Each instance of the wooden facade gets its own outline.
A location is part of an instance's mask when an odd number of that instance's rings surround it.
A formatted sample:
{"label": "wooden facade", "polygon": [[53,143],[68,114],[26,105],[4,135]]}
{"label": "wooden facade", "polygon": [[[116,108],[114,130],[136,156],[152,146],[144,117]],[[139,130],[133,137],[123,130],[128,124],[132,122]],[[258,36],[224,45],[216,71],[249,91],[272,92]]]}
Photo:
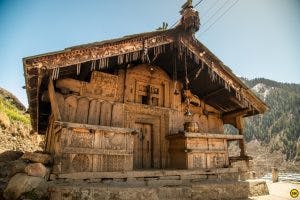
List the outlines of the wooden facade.
{"label": "wooden facade", "polygon": [[[127,171],[145,169],[208,169],[230,167],[227,145],[229,141],[235,140],[239,141],[241,150],[241,158],[245,157],[243,133],[243,117],[263,113],[266,109],[266,105],[259,99],[220,61],[205,47],[192,36],[199,27],[198,13],[190,7],[183,8],[181,22],[173,29],[130,36],[114,40],[73,47],[60,52],[56,52],[38,56],[24,58],[24,69],[33,128],[40,133],[46,133],[46,151],[54,156],[54,164],[53,173],[62,174],[77,172],[88,172]],[[224,135],[224,124],[231,124],[239,130],[239,135]]]}

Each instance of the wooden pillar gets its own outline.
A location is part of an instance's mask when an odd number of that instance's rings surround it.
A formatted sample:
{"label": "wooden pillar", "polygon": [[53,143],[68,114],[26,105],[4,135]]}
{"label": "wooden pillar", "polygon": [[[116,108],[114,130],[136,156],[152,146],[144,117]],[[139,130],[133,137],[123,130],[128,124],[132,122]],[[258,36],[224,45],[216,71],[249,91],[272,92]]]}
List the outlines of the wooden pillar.
{"label": "wooden pillar", "polygon": [[49,80],[48,89],[49,97],[51,105],[52,114],[53,114],[55,120],[57,121],[61,121],[61,116],[58,104],[57,103],[53,82],[50,78]]}
{"label": "wooden pillar", "polygon": [[272,170],[272,179],[273,183],[278,182],[279,172],[277,168],[275,167],[273,167]]}
{"label": "wooden pillar", "polygon": [[[243,130],[244,129],[243,118],[241,116],[237,116],[236,119],[236,127],[238,130],[240,135],[244,135]],[[240,157],[244,157],[246,156],[245,147],[245,140],[244,138],[241,140],[239,140],[240,153]]]}

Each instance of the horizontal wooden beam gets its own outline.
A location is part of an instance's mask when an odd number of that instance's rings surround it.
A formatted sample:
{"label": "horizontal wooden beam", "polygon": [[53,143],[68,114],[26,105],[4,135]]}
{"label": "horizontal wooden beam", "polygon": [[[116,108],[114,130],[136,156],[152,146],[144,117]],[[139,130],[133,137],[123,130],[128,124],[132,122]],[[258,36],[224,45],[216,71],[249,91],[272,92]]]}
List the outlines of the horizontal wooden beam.
{"label": "horizontal wooden beam", "polygon": [[154,170],[156,169],[150,170],[129,171],[115,172],[79,172],[64,174],[58,174],[57,176],[58,178],[69,179],[81,179],[81,180],[85,179],[106,178],[130,178],[151,177],[157,177],[174,176],[199,175],[220,174],[237,173],[239,169],[235,168],[221,168],[217,169],[211,169],[208,173],[208,171],[204,169],[194,170],[191,169],[187,170]]}
{"label": "horizontal wooden beam", "polygon": [[222,88],[220,88],[209,93],[203,96],[203,99],[206,100],[215,96],[219,95],[219,93],[220,93],[226,88],[224,87]]}
{"label": "horizontal wooden beam", "polygon": [[74,123],[69,122],[55,121],[54,124],[62,127],[63,128],[75,128],[73,129],[80,128],[85,129],[98,130],[109,131],[113,132],[126,133],[136,134],[138,132],[134,129],[128,128],[114,127],[108,126],[92,125],[88,124]]}
{"label": "horizontal wooden beam", "polygon": [[70,147],[65,147],[62,151],[62,153],[77,154],[81,154],[98,155],[123,155],[128,156],[132,155],[132,151],[128,150],[114,150],[104,149],[88,148]]}
{"label": "horizontal wooden beam", "polygon": [[228,135],[222,134],[204,133],[196,133],[184,132],[183,134],[181,133],[177,134],[173,134],[166,136],[167,139],[184,138],[207,138],[218,139],[235,140],[239,140],[243,139],[243,136],[241,135]]}
{"label": "horizontal wooden beam", "polygon": [[244,115],[249,111],[248,108],[243,108],[245,109],[240,109],[225,113],[222,114],[223,119],[226,118],[230,118],[238,116],[240,116]]}

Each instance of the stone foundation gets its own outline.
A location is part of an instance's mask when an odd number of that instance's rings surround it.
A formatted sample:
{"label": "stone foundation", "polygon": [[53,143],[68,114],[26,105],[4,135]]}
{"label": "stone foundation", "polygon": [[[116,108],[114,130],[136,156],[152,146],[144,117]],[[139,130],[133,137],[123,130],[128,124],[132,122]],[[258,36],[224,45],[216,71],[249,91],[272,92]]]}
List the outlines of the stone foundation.
{"label": "stone foundation", "polygon": [[[71,199],[75,200],[84,199],[119,199],[117,200],[126,199],[138,199],[163,200],[170,199],[193,200],[201,200],[240,199],[246,199],[251,196],[264,195],[268,195],[268,190],[265,181],[207,181],[199,183],[182,184],[182,180],[162,180],[150,179],[146,181],[148,185],[139,185],[135,183],[142,183],[142,180],[131,180],[136,184],[118,185],[118,181],[112,181],[105,183],[89,183],[82,181],[69,183],[55,182],[51,188],[50,186],[50,200],[64,200]],[[119,183],[123,183],[121,179]]]}

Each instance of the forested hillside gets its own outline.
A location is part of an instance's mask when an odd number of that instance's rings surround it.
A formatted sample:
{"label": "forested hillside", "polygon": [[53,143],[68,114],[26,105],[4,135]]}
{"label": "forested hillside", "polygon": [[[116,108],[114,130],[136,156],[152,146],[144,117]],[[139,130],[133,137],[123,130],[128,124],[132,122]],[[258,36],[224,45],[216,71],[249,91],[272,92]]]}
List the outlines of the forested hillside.
{"label": "forested hillside", "polygon": [[[262,78],[250,80],[243,78],[243,81],[261,98],[265,101],[269,108],[269,110],[264,114],[247,118],[245,122],[245,135],[248,142],[255,139],[269,146],[271,151],[278,150],[286,155],[286,159],[291,160],[300,158],[300,138],[300,84],[281,83]],[[298,144],[298,151],[297,148],[297,142]]]}

